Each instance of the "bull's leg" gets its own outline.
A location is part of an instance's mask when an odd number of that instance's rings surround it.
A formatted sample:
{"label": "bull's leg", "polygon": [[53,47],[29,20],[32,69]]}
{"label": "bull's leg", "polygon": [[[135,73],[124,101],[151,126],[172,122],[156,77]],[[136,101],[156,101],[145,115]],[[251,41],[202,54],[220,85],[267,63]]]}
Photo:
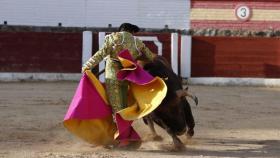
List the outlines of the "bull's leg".
{"label": "bull's leg", "polygon": [[193,137],[192,136],[194,135],[194,129],[193,128],[189,128],[185,135],[187,135],[185,136],[189,139]]}
{"label": "bull's leg", "polygon": [[186,101],[185,99],[186,103],[184,107],[184,111],[186,119],[186,123],[188,127],[188,131],[186,133],[187,138],[191,138],[194,134],[194,130],[195,124],[194,119],[191,108],[188,102],[187,103],[187,99]]}
{"label": "bull's leg", "polygon": [[155,130],[153,121],[150,115],[149,115],[146,117],[145,118],[147,121],[147,123],[151,131],[153,136],[153,140],[157,141],[161,141],[163,138],[157,134]]}
{"label": "bull's leg", "polygon": [[174,134],[171,135],[174,145],[175,149],[180,150],[184,150],[186,147],[185,146],[178,137]]}
{"label": "bull's leg", "polygon": [[175,133],[171,131],[169,127],[161,120],[160,119],[156,121],[159,121],[162,126],[172,138],[174,146],[176,150],[184,150],[185,148],[185,146],[181,141],[176,135]]}

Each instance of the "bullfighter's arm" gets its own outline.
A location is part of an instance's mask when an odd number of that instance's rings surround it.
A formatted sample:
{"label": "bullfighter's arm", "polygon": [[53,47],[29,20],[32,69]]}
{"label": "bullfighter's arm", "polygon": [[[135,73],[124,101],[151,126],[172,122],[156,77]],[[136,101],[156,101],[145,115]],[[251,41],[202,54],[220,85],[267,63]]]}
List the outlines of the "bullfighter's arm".
{"label": "bullfighter's arm", "polygon": [[93,68],[101,62],[104,58],[110,54],[112,48],[111,44],[109,40],[109,36],[106,36],[105,39],[105,41],[101,49],[100,49],[85,63],[82,68],[82,72],[86,72],[84,71],[89,70]]}

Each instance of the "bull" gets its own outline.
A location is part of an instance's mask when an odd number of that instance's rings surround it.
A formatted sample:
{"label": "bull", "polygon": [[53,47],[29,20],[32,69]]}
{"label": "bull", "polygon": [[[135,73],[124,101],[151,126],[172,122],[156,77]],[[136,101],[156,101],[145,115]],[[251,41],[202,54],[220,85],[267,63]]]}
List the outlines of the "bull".
{"label": "bull", "polygon": [[153,135],[154,139],[158,139],[162,138],[156,133],[154,126],[154,122],[166,131],[172,138],[175,149],[181,150],[185,148],[184,144],[181,141],[177,136],[185,134],[190,139],[194,134],[194,130],[195,124],[194,119],[189,102],[187,101],[186,96],[192,98],[197,106],[198,102],[197,97],[189,93],[187,88],[183,89],[182,83],[182,79],[177,75],[173,71],[166,59],[160,56],[159,56],[152,62],[148,63],[144,65],[144,69],[149,72],[153,76],[157,76],[162,78],[167,86],[167,92],[166,96],[162,102],[152,113],[147,116],[143,118],[144,122],[148,125]]}

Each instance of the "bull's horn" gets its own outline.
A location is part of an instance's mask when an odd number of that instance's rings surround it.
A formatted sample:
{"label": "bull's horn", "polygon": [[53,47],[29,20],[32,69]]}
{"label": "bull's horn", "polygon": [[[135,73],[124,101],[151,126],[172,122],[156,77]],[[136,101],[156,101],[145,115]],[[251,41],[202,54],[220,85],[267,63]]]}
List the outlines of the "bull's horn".
{"label": "bull's horn", "polygon": [[176,93],[177,97],[180,97],[178,98],[183,97],[188,95],[187,91],[180,89],[181,90],[177,90]]}
{"label": "bull's horn", "polygon": [[197,96],[193,95],[191,96],[193,97],[191,97],[194,101],[197,107],[198,103],[198,99]]}
{"label": "bull's horn", "polygon": [[181,90],[177,90],[176,93],[177,97],[184,97],[188,96],[189,97],[194,101],[197,106],[198,104],[198,98],[194,95],[193,95],[189,92],[186,90],[185,90],[179,89]]}

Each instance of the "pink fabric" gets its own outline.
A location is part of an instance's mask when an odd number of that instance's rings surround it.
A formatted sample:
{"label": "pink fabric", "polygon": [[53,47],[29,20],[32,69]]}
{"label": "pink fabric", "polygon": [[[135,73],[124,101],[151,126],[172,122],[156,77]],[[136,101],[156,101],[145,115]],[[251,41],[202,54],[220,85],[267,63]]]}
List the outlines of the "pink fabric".
{"label": "pink fabric", "polygon": [[[94,87],[89,79],[86,74],[83,74],[77,89],[68,110],[65,116],[64,120],[75,119],[79,119],[83,120],[88,119],[93,119],[102,118],[107,116],[112,115],[112,110],[110,106],[106,105],[106,104],[101,97],[95,87]],[[140,136],[136,132],[131,125],[134,121],[127,121],[122,118],[119,114],[116,114],[116,123],[118,128],[119,134],[119,135],[116,139],[121,141],[119,142],[128,141],[132,141],[141,140]]]}
{"label": "pink fabric", "polygon": [[127,49],[120,51],[118,54],[119,57],[129,60],[135,63],[137,62],[133,59],[133,58],[128,49]]}
{"label": "pink fabric", "polygon": [[138,134],[133,128],[131,125],[133,122],[134,121],[129,121],[125,120],[118,114],[116,114],[116,118],[117,126],[119,131],[119,135],[116,139],[120,140],[121,142],[124,141],[132,141],[141,140],[140,136]]}
{"label": "pink fabric", "polygon": [[73,119],[91,119],[102,118],[112,114],[112,110],[110,106],[105,103],[94,86],[92,84],[86,74],[83,74],[75,94],[70,105],[68,110],[65,116],[64,120]]}
{"label": "pink fabric", "polygon": [[118,55],[120,57],[129,60],[135,64],[136,69],[134,70],[120,70],[117,74],[117,78],[120,80],[127,80],[134,83],[139,85],[143,85],[148,83],[154,79],[154,77],[152,76],[147,72],[140,66],[137,63],[132,57],[129,51],[127,50],[123,50],[125,51],[121,51]]}

